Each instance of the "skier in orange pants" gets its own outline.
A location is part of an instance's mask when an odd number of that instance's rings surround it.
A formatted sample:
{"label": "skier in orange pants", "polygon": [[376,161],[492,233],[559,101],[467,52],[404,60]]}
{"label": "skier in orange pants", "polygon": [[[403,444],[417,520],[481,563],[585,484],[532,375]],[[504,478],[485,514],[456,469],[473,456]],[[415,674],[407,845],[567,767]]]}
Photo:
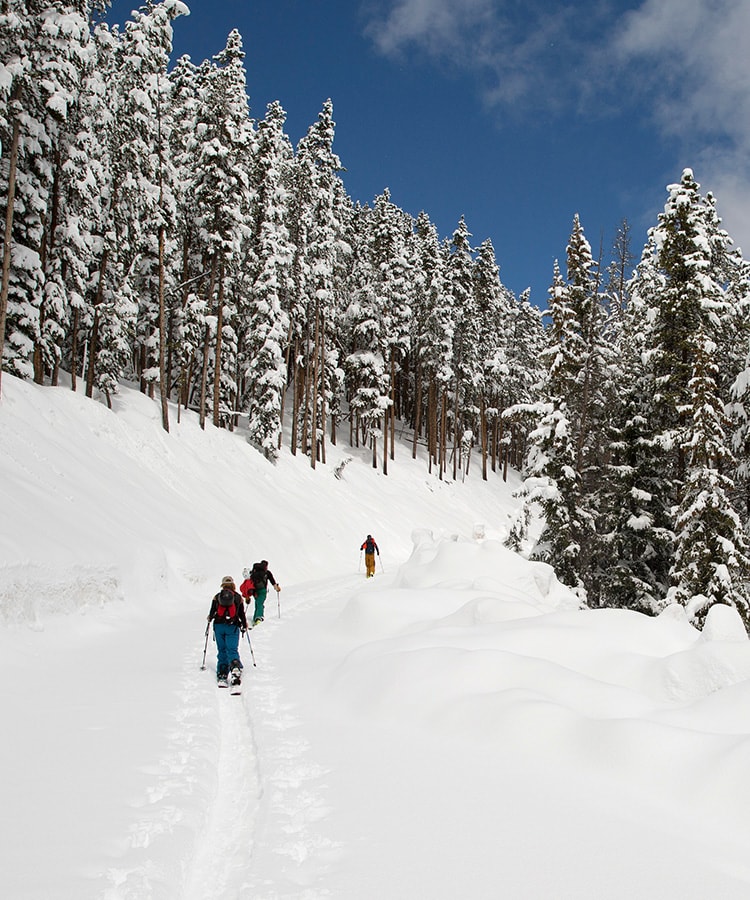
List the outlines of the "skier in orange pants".
{"label": "skier in orange pants", "polygon": [[368,534],[366,539],[361,546],[360,550],[365,552],[366,574],[367,578],[374,577],[375,571],[375,552],[379,555],[379,549],[377,544],[372,536]]}

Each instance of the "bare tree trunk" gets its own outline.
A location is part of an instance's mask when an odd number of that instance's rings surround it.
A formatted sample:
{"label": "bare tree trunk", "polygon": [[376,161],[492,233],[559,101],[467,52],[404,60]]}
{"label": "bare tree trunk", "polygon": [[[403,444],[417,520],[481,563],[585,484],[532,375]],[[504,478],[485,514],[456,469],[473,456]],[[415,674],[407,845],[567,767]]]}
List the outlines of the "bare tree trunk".
{"label": "bare tree trunk", "polygon": [[[160,394],[163,429],[169,433],[168,392],[166,357],[166,336],[164,278],[164,259],[165,227],[162,220],[159,227],[159,245],[158,249],[159,259],[158,265],[159,269],[159,350]],[[163,195],[160,187],[160,210],[163,202]]]}
{"label": "bare tree trunk", "polygon": [[447,469],[447,402],[447,388],[444,387],[442,393],[441,414],[440,437],[440,459],[439,463],[440,479],[442,480],[443,476]]}
{"label": "bare tree trunk", "polygon": [[77,388],[77,364],[78,342],[78,326],[79,312],[77,308],[73,310],[71,329],[71,389],[74,393]]}
{"label": "bare tree trunk", "polygon": [[391,415],[391,459],[396,459],[396,353],[392,346],[391,348],[391,407],[390,411]]}
{"label": "bare tree trunk", "polygon": [[[51,206],[49,216],[45,216],[44,229],[40,249],[40,268],[46,277],[49,258],[55,248],[55,237],[59,219],[60,193],[60,150],[55,148],[53,161],[54,169],[51,196]],[[38,384],[44,384],[45,372],[45,363],[43,347],[43,334],[47,311],[46,297],[43,291],[39,311],[39,338],[35,343],[33,357],[34,381]]]}
{"label": "bare tree trunk", "polygon": [[387,407],[384,411],[383,420],[383,474],[388,475],[388,442],[389,420],[389,410]]}
{"label": "bare tree trunk", "polygon": [[433,464],[437,464],[438,456],[437,450],[438,430],[437,407],[438,409],[437,388],[433,375],[430,379],[428,390],[428,470],[431,474]]}
{"label": "bare tree trunk", "polygon": [[[207,322],[205,330],[201,376],[201,388],[199,406],[199,421],[201,429],[205,429],[206,413],[207,380],[208,376],[208,366],[210,343],[210,328]],[[208,287],[206,308],[210,310],[210,306],[215,286],[217,261],[216,254],[213,254],[211,262],[211,273]]]}
{"label": "bare tree trunk", "polygon": [[298,367],[298,357],[299,353],[298,344],[298,339],[295,339],[294,346],[293,379],[293,401],[292,424],[290,447],[292,455],[296,455],[297,449],[298,427],[298,423],[300,400],[299,396],[300,394]]}
{"label": "bare tree trunk", "polygon": [[278,448],[281,449],[283,436],[284,413],[285,407],[285,402],[288,385],[290,357],[292,350],[292,322],[290,318],[287,341],[287,347],[285,361],[285,379],[281,394],[280,417],[280,429],[278,443]]}
{"label": "bare tree trunk", "polygon": [[213,425],[218,428],[220,424],[221,371],[223,315],[224,297],[224,258],[222,254],[219,271],[218,307],[217,314],[217,329],[215,351],[215,361],[213,395]]}
{"label": "bare tree trunk", "polygon": [[459,451],[459,439],[458,435],[459,421],[459,379],[457,374],[455,385],[454,417],[453,428],[454,433],[453,456],[453,480],[455,481],[457,477],[457,470]]}
{"label": "bare tree trunk", "polygon": [[317,448],[317,433],[319,377],[319,348],[320,326],[320,314],[319,301],[316,299],[314,338],[314,353],[311,420],[310,429],[310,448],[311,466],[314,470],[316,466]]}
{"label": "bare tree trunk", "polygon": [[2,361],[4,349],[9,288],[12,236],[18,155],[21,83],[17,81],[8,107],[13,115],[13,123],[9,167],[8,188],[2,269],[2,280],[0,288],[0,380],[2,375]]}
{"label": "bare tree trunk", "polygon": [[484,393],[483,392],[481,397],[480,420],[481,443],[482,459],[482,479],[487,482],[487,459],[488,457],[487,436],[486,405]]}
{"label": "bare tree trunk", "polygon": [[321,365],[321,417],[320,430],[321,452],[321,461],[325,466],[326,462],[326,437],[327,415],[326,383],[325,346],[325,314],[321,311],[321,325],[320,329],[321,347],[320,351]]}
{"label": "bare tree trunk", "polygon": [[422,391],[421,368],[421,363],[417,360],[417,367],[415,375],[416,380],[415,391],[414,431],[412,451],[412,456],[414,460],[417,456],[418,438],[421,425],[421,411]]}

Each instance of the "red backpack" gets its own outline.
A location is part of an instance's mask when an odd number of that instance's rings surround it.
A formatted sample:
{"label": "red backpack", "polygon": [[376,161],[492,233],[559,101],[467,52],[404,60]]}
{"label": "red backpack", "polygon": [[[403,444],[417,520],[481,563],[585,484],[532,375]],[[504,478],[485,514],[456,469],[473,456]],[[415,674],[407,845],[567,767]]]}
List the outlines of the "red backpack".
{"label": "red backpack", "polygon": [[218,596],[218,604],[215,616],[215,622],[233,623],[237,614],[236,597],[234,591],[227,589],[223,589]]}

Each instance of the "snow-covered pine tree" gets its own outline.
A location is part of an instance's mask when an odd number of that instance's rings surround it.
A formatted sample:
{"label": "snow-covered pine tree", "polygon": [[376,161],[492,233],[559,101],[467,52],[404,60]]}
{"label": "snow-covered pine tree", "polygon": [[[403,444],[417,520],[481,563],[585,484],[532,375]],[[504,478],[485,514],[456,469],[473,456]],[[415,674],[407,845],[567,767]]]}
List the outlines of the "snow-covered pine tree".
{"label": "snow-covered pine tree", "polygon": [[257,267],[250,300],[247,333],[243,342],[242,353],[245,360],[249,439],[271,459],[276,459],[281,442],[283,397],[286,384],[286,365],[284,352],[289,330],[288,295],[294,251],[289,238],[289,192],[287,188],[294,150],[283,130],[286,114],[278,101],[268,105],[266,116],[258,125],[252,182],[255,196],[253,207],[253,256]]}
{"label": "snow-covered pine tree", "polygon": [[497,443],[503,453],[503,475],[506,479],[508,464],[521,470],[526,450],[526,429],[522,418],[517,418],[511,410],[518,405],[521,409],[536,399],[543,376],[543,350],[546,342],[542,311],[530,301],[530,289],[526,289],[515,304],[510,305],[510,319],[507,331],[507,346],[506,353],[508,373],[506,383],[508,393],[502,416],[502,433],[498,434]]}
{"label": "snow-covered pine tree", "polygon": [[[725,481],[731,456],[719,412],[727,396],[728,377],[719,375],[718,364],[734,357],[731,323],[737,322],[737,306],[744,269],[731,249],[731,241],[720,225],[712,198],[703,198],[690,168],[685,170],[679,183],[670,185],[667,203],[657,225],[649,233],[649,240],[631,285],[631,296],[644,304],[646,310],[648,363],[653,385],[651,404],[651,426],[654,446],[661,452],[658,502],[677,511],[675,546],[670,575],[673,596],[696,613],[697,622],[712,602],[722,602],[710,569],[700,563],[705,549],[696,546],[702,527],[698,510],[716,518],[711,524],[729,557],[735,552],[726,542],[732,514],[725,503],[733,488]],[[718,554],[728,598],[736,598],[737,569]],[[740,560],[745,550],[740,549],[734,558]],[[701,539],[707,544],[711,539],[704,533]]]}
{"label": "snow-covered pine tree", "polygon": [[[646,365],[647,353],[648,311],[638,297],[633,297],[625,306],[615,308],[611,314],[616,320],[608,330],[613,336],[616,361],[608,379],[616,388],[617,395],[610,405],[611,415],[609,455],[604,472],[598,500],[599,557],[593,579],[592,602],[605,607],[622,607],[653,614],[661,610],[666,592],[674,542],[671,511],[666,503],[660,451],[654,441],[650,424],[652,413],[653,380]],[[647,277],[645,267],[640,277]]]}
{"label": "snow-covered pine tree", "polygon": [[445,264],[436,228],[424,211],[417,218],[411,245],[412,268],[414,272],[413,327],[411,343],[413,365],[415,369],[414,432],[413,457],[416,458],[417,442],[422,430],[422,422],[426,433],[429,471],[438,460],[439,406],[442,395],[441,386],[451,377],[444,367],[449,366],[453,340],[451,297],[445,288]]}
{"label": "snow-covered pine tree", "polygon": [[734,484],[724,471],[732,471],[731,456],[727,443],[728,420],[717,391],[718,372],[714,360],[716,345],[706,333],[695,338],[693,376],[689,385],[692,397],[692,407],[684,450],[687,457],[687,476],[676,520],[677,547],[670,577],[672,583],[666,599],[685,606],[691,619],[701,627],[709,610],[714,604],[724,604],[736,608],[750,631],[750,601],[748,597],[749,551],[747,538],[741,518],[732,507],[729,496]]}
{"label": "snow-covered pine tree", "polygon": [[470,436],[477,429],[476,404],[478,397],[477,387],[482,378],[482,369],[479,344],[479,322],[476,307],[473,281],[474,269],[473,250],[469,241],[471,235],[462,215],[453,234],[446,273],[448,288],[451,294],[454,315],[453,352],[454,379],[453,384],[453,480],[457,477],[459,466],[463,467],[463,448],[470,446]]}
{"label": "snow-covered pine tree", "polygon": [[369,443],[373,451],[373,467],[377,467],[376,444],[378,425],[386,407],[388,385],[385,359],[383,353],[383,297],[378,292],[372,245],[374,228],[373,224],[374,212],[368,208],[359,208],[355,214],[356,222],[355,229],[356,239],[353,249],[353,260],[349,283],[350,301],[345,313],[348,353],[344,362],[353,441],[356,445]]}
{"label": "snow-covered pine tree", "polygon": [[312,467],[318,458],[325,460],[325,443],[326,399],[331,365],[336,363],[333,342],[331,308],[337,297],[335,272],[339,238],[343,230],[336,213],[339,209],[337,183],[341,164],[333,149],[335,129],[332,101],[325,102],[317,120],[298,144],[293,173],[294,189],[291,232],[296,251],[293,267],[295,300],[291,311],[294,335],[299,349],[294,356],[298,362],[295,380],[295,426],[291,440],[294,446],[301,428],[299,443],[303,452],[310,452]]}
{"label": "snow-covered pine tree", "polygon": [[178,422],[182,407],[189,404],[194,372],[202,345],[203,323],[205,303],[201,295],[201,284],[206,280],[193,205],[191,187],[195,179],[194,170],[199,99],[198,94],[198,69],[187,56],[182,56],[168,75],[171,87],[169,103],[172,115],[172,125],[170,139],[170,156],[175,167],[177,180],[175,187],[177,253],[179,258],[179,282],[172,290],[168,307],[166,379],[170,386],[174,381],[174,371],[178,370]]}
{"label": "snow-covered pine tree", "polygon": [[[414,232],[409,243],[411,266],[414,273],[413,284],[411,352],[411,363],[414,374],[414,397],[412,458],[417,458],[417,444],[424,426],[427,436],[428,457],[431,467],[433,458],[432,433],[431,426],[433,418],[430,400],[432,396],[430,371],[431,337],[427,330],[431,312],[437,305],[443,290],[443,267],[437,231],[426,212],[420,212],[414,224]],[[450,349],[450,339],[445,342]]]}
{"label": "snow-covered pine tree", "polygon": [[478,334],[477,354],[481,371],[476,386],[480,408],[478,425],[482,459],[482,476],[485,481],[488,476],[488,458],[491,453],[493,472],[496,466],[498,442],[501,438],[498,426],[501,422],[501,415],[508,402],[508,392],[507,381],[509,370],[507,361],[508,337],[511,314],[512,295],[501,283],[493,245],[490,239],[486,239],[478,249],[473,272],[474,303]]}
{"label": "snow-covered pine tree", "polygon": [[[128,239],[129,231],[128,204],[122,201],[122,184],[125,179],[126,162],[121,153],[121,108],[123,81],[121,74],[123,38],[119,31],[101,23],[95,28],[96,64],[84,98],[87,129],[94,129],[90,139],[83,135],[84,147],[96,172],[96,199],[90,224],[92,253],[87,291],[81,314],[74,316],[75,333],[73,342],[76,347],[81,344],[87,396],[92,397],[95,387],[109,399],[117,390],[120,378],[132,361],[132,341],[138,309],[132,279],[128,274],[134,258]],[[77,359],[77,351],[71,349],[72,363]]]}
{"label": "snow-covered pine tree", "polygon": [[173,121],[171,106],[171,85],[166,73],[172,48],[172,21],[189,10],[178,0],[164,0],[149,9],[147,16],[134,12],[134,21],[127,26],[123,46],[122,71],[125,79],[133,66],[137,72],[136,85],[129,84],[121,108],[130,125],[128,136],[130,175],[135,180],[140,197],[130,197],[132,212],[144,218],[138,230],[138,249],[135,284],[139,299],[139,310],[135,338],[134,356],[142,390],[152,395],[157,381],[160,386],[163,427],[168,430],[167,398],[168,394],[166,356],[167,296],[174,297],[173,287],[179,277],[179,261],[176,256],[176,207],[177,171],[170,152],[170,144]]}
{"label": "snow-covered pine tree", "polygon": [[[250,235],[249,222],[252,194],[249,174],[254,137],[248,109],[242,40],[236,29],[228,37],[225,49],[215,57],[213,64],[200,67],[198,77],[199,97],[195,176],[192,188],[196,221],[207,278],[203,292],[206,308],[200,382],[200,422],[204,424],[208,405],[212,409],[214,425],[227,424],[235,417],[232,412],[237,390],[237,336],[235,328],[238,302],[244,280],[242,269],[242,244]],[[209,379],[213,388],[209,398]]]}
{"label": "snow-covered pine tree", "polygon": [[383,472],[387,474],[390,435],[390,454],[392,459],[395,451],[394,437],[397,397],[397,373],[406,359],[410,346],[411,298],[411,266],[407,256],[407,244],[413,230],[413,220],[391,202],[390,193],[387,188],[376,200],[370,221],[371,231],[370,249],[372,274],[375,280],[374,288],[382,311],[382,344],[378,349],[386,362],[387,370],[387,397],[379,399],[383,415]]}
{"label": "snow-covered pine tree", "polygon": [[580,474],[576,467],[577,448],[576,429],[568,408],[568,399],[573,396],[582,348],[581,336],[576,329],[576,316],[566,285],[556,260],[550,291],[548,345],[544,353],[548,368],[542,388],[543,400],[512,411],[517,416],[523,414],[533,422],[528,439],[529,447],[523,470],[523,483],[518,492],[522,506],[509,534],[508,544],[516,549],[523,549],[533,505],[539,506],[543,519],[542,532],[532,552],[532,558],[544,561],[552,565],[561,581],[585,596],[582,574],[582,539],[590,531],[582,519],[582,488]]}
{"label": "snow-covered pine tree", "polygon": [[65,332],[70,315],[70,303],[66,282],[66,271],[69,261],[86,255],[77,235],[78,219],[70,220],[68,162],[78,115],[78,106],[84,74],[90,63],[92,44],[90,40],[88,2],[69,3],[56,0],[40,11],[34,40],[31,66],[37,102],[41,105],[37,114],[39,126],[47,139],[39,145],[44,148],[45,164],[39,167],[40,183],[46,183],[47,206],[43,213],[43,230],[40,248],[40,262],[45,285],[39,307],[39,336],[34,349],[34,378],[40,384],[48,375],[56,384]]}
{"label": "snow-covered pine tree", "polygon": [[52,178],[51,156],[52,138],[45,126],[49,124],[44,105],[46,99],[40,67],[44,64],[40,33],[48,7],[46,3],[9,0],[0,7],[0,80],[3,102],[0,106],[0,140],[6,149],[0,167],[0,212],[5,223],[2,288],[0,299],[0,324],[4,325],[2,367],[13,374],[24,378],[33,376],[33,353],[40,336],[39,310],[44,284],[41,250],[44,234],[43,217],[48,207]]}

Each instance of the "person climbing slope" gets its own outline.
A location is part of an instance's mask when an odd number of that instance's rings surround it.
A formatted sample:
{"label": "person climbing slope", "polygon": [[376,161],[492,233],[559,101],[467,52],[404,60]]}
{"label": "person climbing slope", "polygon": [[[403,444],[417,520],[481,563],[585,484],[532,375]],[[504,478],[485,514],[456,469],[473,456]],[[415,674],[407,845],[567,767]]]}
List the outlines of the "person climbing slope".
{"label": "person climbing slope", "polygon": [[237,593],[233,577],[228,575],[222,579],[220,590],[213,598],[207,619],[209,623],[213,621],[217,652],[217,681],[220,687],[228,687],[230,672],[232,685],[239,685],[243,666],[239,654],[239,636],[248,628],[242,596]]}
{"label": "person climbing slope", "polygon": [[380,555],[378,546],[371,534],[368,534],[366,539],[361,546],[361,552],[363,549],[365,553],[366,573],[366,578],[374,577],[375,571],[375,553],[377,552],[378,556]]}
{"label": "person climbing slope", "polygon": [[249,578],[253,585],[254,596],[255,598],[253,620],[253,627],[263,621],[264,617],[264,606],[267,593],[267,585],[270,581],[277,593],[281,590],[272,573],[268,568],[268,560],[263,560],[254,564],[250,573]]}

